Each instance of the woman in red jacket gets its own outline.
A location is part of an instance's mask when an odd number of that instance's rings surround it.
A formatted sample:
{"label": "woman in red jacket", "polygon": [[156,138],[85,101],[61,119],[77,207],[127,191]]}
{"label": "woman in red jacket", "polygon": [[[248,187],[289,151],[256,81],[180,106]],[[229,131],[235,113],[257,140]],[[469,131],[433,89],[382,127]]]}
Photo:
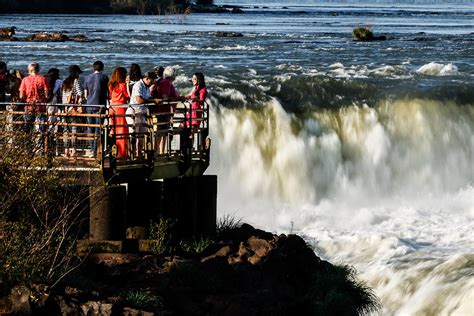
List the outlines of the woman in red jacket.
{"label": "woman in red jacket", "polygon": [[126,80],[127,72],[125,68],[121,67],[118,67],[113,70],[111,78],[108,85],[109,89],[110,104],[111,104],[109,111],[111,131],[111,134],[115,134],[116,138],[116,144],[118,148],[117,159],[124,159],[128,158],[128,147],[129,131],[125,117],[125,113],[127,109],[125,105],[129,103],[130,98],[127,87]]}
{"label": "woman in red jacket", "polygon": [[[191,109],[191,126],[194,128],[199,128],[201,124],[202,112],[202,108],[204,104],[208,94],[203,73],[197,72],[193,74],[192,80],[194,87],[192,94],[186,97],[192,100]],[[187,115],[188,121],[187,119],[187,124],[189,127],[189,112]]]}

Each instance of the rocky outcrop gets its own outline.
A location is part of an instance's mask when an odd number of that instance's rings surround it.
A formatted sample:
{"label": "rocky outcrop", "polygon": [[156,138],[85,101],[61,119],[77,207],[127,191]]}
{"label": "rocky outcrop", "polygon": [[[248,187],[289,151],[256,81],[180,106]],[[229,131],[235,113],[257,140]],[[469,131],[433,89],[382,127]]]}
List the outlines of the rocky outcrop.
{"label": "rocky outcrop", "polygon": [[0,40],[7,41],[20,41],[43,42],[63,42],[67,41],[84,42],[90,42],[97,41],[97,39],[91,39],[82,34],[72,35],[74,36],[68,36],[62,33],[48,33],[44,32],[32,34],[23,38],[19,38],[13,37],[14,32],[15,28],[8,28],[0,29]]}
{"label": "rocky outcrop", "polygon": [[243,34],[238,32],[226,32],[218,31],[220,32],[216,32],[216,36],[219,37],[243,37]]}
{"label": "rocky outcrop", "polygon": [[4,28],[0,28],[0,40],[7,41],[11,41],[18,40],[12,35],[15,35],[15,32],[16,28],[14,27],[6,27]]}
{"label": "rocky outcrop", "polygon": [[[16,306],[20,309],[30,309],[35,313],[47,315],[59,314],[96,315],[305,315],[324,314],[330,310],[342,311],[338,315],[353,315],[378,307],[369,290],[350,291],[354,281],[338,278],[338,268],[319,258],[300,236],[292,235],[275,235],[244,224],[240,227],[222,232],[219,236],[219,241],[212,243],[199,254],[160,256],[148,254],[92,254],[78,272],[53,290],[43,287],[38,287],[27,295],[11,295],[9,303],[3,306]],[[35,297],[34,302],[30,299],[26,307],[23,297]],[[360,293],[365,293],[370,300],[361,300]]]}

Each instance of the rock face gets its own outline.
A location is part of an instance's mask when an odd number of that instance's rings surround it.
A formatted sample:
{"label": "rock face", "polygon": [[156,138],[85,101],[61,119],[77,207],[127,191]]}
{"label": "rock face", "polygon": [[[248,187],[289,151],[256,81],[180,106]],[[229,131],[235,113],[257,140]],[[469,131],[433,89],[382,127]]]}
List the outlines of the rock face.
{"label": "rock face", "polygon": [[353,315],[369,310],[368,303],[345,307],[352,300],[360,303],[360,298],[346,291],[350,284],[337,285],[337,276],[334,266],[318,257],[300,236],[292,235],[275,235],[244,224],[240,227],[221,232],[218,242],[212,243],[199,254],[183,256],[172,255],[166,257],[148,254],[94,254],[89,256],[86,262],[78,271],[52,290],[43,285],[34,286],[32,290],[20,287],[12,291],[9,301],[3,303],[4,308],[10,306],[11,311],[47,315],[251,315],[305,315],[326,314],[338,305],[338,315]]}

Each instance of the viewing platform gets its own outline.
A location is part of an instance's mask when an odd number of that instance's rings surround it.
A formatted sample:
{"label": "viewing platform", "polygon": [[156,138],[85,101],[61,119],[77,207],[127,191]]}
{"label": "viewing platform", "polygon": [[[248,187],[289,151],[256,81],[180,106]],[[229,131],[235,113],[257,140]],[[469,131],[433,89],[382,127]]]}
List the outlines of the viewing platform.
{"label": "viewing platform", "polygon": [[[196,113],[191,115],[190,101],[178,102],[163,101],[159,106],[170,110],[147,114],[139,113],[131,105],[109,106],[100,106],[57,104],[0,103],[0,117],[3,137],[0,146],[29,145],[35,155],[45,155],[48,159],[44,167],[64,172],[64,181],[81,185],[115,184],[202,175],[209,165],[211,141],[208,137],[209,125],[209,108],[206,103],[201,109],[193,109]],[[164,149],[160,153],[159,140],[165,141]],[[127,109],[129,114],[121,114]],[[25,143],[25,132],[28,136]]]}
{"label": "viewing platform", "polygon": [[[191,109],[191,101],[175,102],[162,101],[159,106],[151,105],[90,106],[86,105],[53,104],[0,103],[0,148],[2,152],[0,159],[9,159],[9,152],[28,153],[20,159],[15,168],[53,171],[63,185],[88,188],[89,228],[88,239],[81,241],[80,249],[113,244],[121,251],[141,252],[137,242],[132,242],[135,247],[129,248],[130,240],[144,240],[146,227],[162,218],[171,218],[177,221],[177,229],[184,235],[210,234],[216,229],[217,177],[203,174],[209,165],[211,141],[208,137],[209,129],[209,106],[205,103],[200,109]],[[137,230],[139,234],[129,234]],[[41,159],[28,159],[32,157]]]}

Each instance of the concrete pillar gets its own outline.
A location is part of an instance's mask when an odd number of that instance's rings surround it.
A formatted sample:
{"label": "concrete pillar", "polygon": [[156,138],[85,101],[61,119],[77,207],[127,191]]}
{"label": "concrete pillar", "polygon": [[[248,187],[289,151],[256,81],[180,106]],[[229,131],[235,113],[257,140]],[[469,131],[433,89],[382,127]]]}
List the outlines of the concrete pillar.
{"label": "concrete pillar", "polygon": [[[127,232],[134,232],[143,231],[142,229],[148,228],[150,221],[156,222],[156,219],[160,216],[162,208],[162,182],[158,181],[143,181],[145,182],[130,183],[128,184],[127,199],[126,222]],[[130,239],[135,234],[128,234]]]}
{"label": "concrete pillar", "polygon": [[89,199],[90,208],[89,231],[89,240],[120,240],[125,237],[124,218],[125,197],[126,191],[124,186],[90,186],[89,190],[90,194]]}
{"label": "concrete pillar", "polygon": [[216,223],[217,203],[217,176],[213,175],[204,175],[206,176],[187,177],[167,179],[164,180],[163,197],[163,216],[177,219],[178,230],[181,235],[186,237],[212,234],[215,230]]}

